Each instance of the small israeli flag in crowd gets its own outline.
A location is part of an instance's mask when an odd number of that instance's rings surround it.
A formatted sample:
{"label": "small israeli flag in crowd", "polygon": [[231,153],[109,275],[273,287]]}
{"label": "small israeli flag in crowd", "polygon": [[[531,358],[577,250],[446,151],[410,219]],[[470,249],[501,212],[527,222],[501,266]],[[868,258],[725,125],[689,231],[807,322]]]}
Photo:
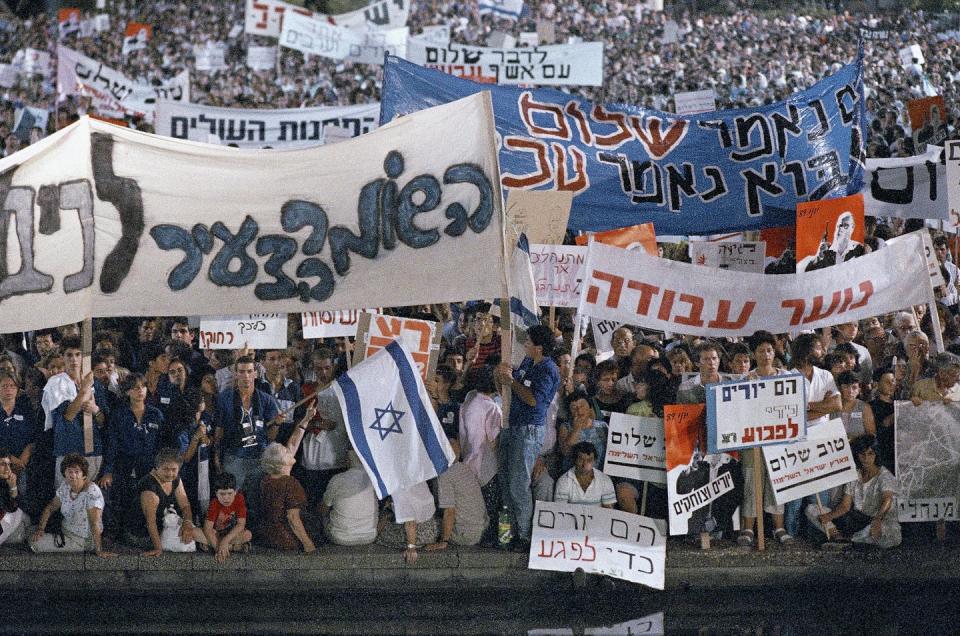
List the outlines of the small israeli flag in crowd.
{"label": "small israeli flag in crowd", "polygon": [[454,454],[447,440],[410,352],[397,339],[339,377],[333,385],[343,414],[350,440],[373,484],[380,500],[398,490],[433,478],[444,472],[454,460]]}
{"label": "small israeli flag in crowd", "polygon": [[480,0],[479,7],[479,15],[492,14],[498,17],[516,20],[520,18],[522,13],[524,12],[525,4],[523,0]]}
{"label": "small israeli flag in crowd", "polygon": [[527,329],[540,324],[534,283],[528,241],[525,234],[521,234],[517,244],[512,253],[510,267],[510,318],[512,329],[512,340],[511,363],[514,368],[518,367],[523,360],[525,353],[524,345],[527,339]]}

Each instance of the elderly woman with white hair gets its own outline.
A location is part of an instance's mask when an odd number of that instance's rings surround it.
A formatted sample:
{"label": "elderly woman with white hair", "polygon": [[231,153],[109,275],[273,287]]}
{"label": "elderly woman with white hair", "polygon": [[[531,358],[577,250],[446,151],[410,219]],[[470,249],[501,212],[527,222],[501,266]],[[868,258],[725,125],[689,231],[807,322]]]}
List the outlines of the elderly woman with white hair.
{"label": "elderly woman with white hair", "polygon": [[314,552],[316,548],[305,527],[300,511],[307,505],[307,497],[302,485],[290,474],[295,462],[295,455],[307,425],[316,413],[316,407],[312,405],[295,428],[286,445],[273,442],[267,446],[261,457],[261,465],[266,474],[261,483],[261,517],[257,538],[261,544],[281,550],[292,551],[301,548],[307,554]]}

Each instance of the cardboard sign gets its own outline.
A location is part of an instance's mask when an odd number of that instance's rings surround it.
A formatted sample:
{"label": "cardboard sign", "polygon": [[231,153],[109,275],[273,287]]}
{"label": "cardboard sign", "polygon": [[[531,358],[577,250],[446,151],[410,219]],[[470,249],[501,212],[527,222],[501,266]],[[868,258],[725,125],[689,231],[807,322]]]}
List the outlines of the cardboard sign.
{"label": "cardboard sign", "polygon": [[776,503],[781,505],[794,500],[854,481],[858,478],[845,429],[841,420],[835,419],[808,429],[806,441],[762,447],[764,458],[773,487]]}
{"label": "cardboard sign", "polygon": [[704,241],[693,241],[689,243],[691,259],[694,264],[722,269],[759,273],[763,273],[766,247],[765,242],[747,242],[725,241],[716,242]]}
{"label": "cardboard sign", "polygon": [[707,89],[705,90],[676,93],[674,97],[675,105],[675,113],[679,115],[686,115],[716,111],[716,97],[714,89]]}
{"label": "cardboard sign", "polygon": [[611,413],[608,429],[608,435],[604,465],[604,473],[614,477],[621,477],[646,481],[654,483],[666,484],[666,464],[663,420],[659,418],[649,418],[633,416],[620,413]]}
{"label": "cardboard sign", "polygon": [[201,348],[210,349],[239,349],[245,346],[251,349],[282,349],[287,347],[287,314],[276,313],[272,314],[254,314],[201,318],[199,331]]}
{"label": "cardboard sign", "polygon": [[[917,407],[909,401],[897,401],[895,405],[895,454],[896,474],[900,488],[897,499],[899,505],[898,516],[901,521],[952,520],[957,518],[957,502],[960,498],[960,403],[925,402]],[[939,500],[939,506],[933,506],[934,500]]]}
{"label": "cardboard sign", "polygon": [[798,373],[753,380],[735,380],[707,386],[707,415],[708,451],[714,453],[801,440],[806,438],[806,395],[804,377]]}
{"label": "cardboard sign", "polygon": [[565,235],[573,197],[572,192],[560,191],[543,191],[509,190],[507,198],[506,211],[508,223],[512,223],[519,233],[525,233],[530,243],[552,244],[557,245],[562,243]]}
{"label": "cardboard sign", "polygon": [[797,273],[812,271],[844,262],[864,253],[863,241],[865,236],[863,198],[859,193],[852,196],[800,203],[797,207],[796,242]]}
{"label": "cardboard sign", "polygon": [[577,308],[586,256],[586,248],[578,246],[570,246],[547,244],[530,244],[530,260],[536,294],[537,305],[573,308]]}
{"label": "cardboard sign", "polygon": [[580,569],[642,584],[660,590],[664,589],[666,548],[665,525],[663,521],[602,507],[537,501],[534,515],[529,562],[529,569],[570,572]]}
{"label": "cardboard sign", "polygon": [[641,249],[650,256],[659,256],[659,250],[656,240],[656,235],[653,223],[646,223],[602,232],[584,234],[576,237],[575,241],[576,245],[588,245],[590,235],[596,242],[628,250],[636,250]]}
{"label": "cardboard sign", "polygon": [[304,339],[312,339],[338,337],[356,337],[360,315],[365,310],[336,310],[334,311],[318,311],[301,313],[301,322]]}
{"label": "cardboard sign", "polygon": [[898,52],[898,57],[902,67],[907,68],[913,64],[913,60],[916,59],[917,64],[923,65],[925,61],[922,51],[919,45],[915,44],[900,48]]}
{"label": "cardboard sign", "polygon": [[442,330],[436,322],[367,313],[363,312],[360,316],[357,332],[357,344],[354,350],[353,366],[355,366],[395,340],[400,339],[411,354],[424,381],[432,377],[438,362]]}

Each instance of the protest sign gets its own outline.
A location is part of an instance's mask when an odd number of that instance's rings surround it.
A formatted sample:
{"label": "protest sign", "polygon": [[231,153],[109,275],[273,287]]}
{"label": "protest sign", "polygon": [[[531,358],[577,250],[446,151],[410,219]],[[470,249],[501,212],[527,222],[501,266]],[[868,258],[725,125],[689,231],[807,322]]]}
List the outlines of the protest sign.
{"label": "protest sign", "polygon": [[885,41],[889,39],[891,34],[891,31],[887,29],[867,26],[860,26],[860,35],[861,39],[866,40]]}
{"label": "protest sign", "polygon": [[676,93],[674,97],[675,107],[675,113],[678,115],[688,115],[716,111],[716,97],[714,89],[707,89],[705,90]]}
{"label": "protest sign", "polygon": [[711,385],[706,388],[708,451],[714,453],[802,440],[806,437],[806,396],[805,383],[801,374],[787,374],[754,380],[734,380]]}
{"label": "protest sign", "polygon": [[[492,91],[497,129],[502,142],[500,147],[501,183],[506,188],[562,190],[575,193],[569,224],[573,231],[599,231],[652,221],[659,235],[707,234],[793,225],[797,202],[853,194],[862,190],[865,120],[861,59],[784,101],[745,110],[715,112],[710,115],[677,116],[634,106],[592,103],[549,88],[533,89],[477,84],[391,57],[384,67],[381,121],[390,121],[401,115],[482,90]],[[464,65],[467,70],[479,63],[466,61],[436,63]]]}
{"label": "protest sign", "polygon": [[900,48],[898,51],[898,57],[901,64],[904,68],[909,68],[916,60],[916,64],[923,65],[925,61],[920,45],[915,44]]}
{"label": "protest sign", "polygon": [[79,8],[60,8],[57,13],[58,19],[58,28],[59,38],[61,39],[73,32],[77,32],[80,28],[80,22],[81,12]]}
{"label": "protest sign", "polygon": [[597,352],[598,361],[609,358],[613,353],[612,341],[613,333],[626,323],[617,322],[611,320],[591,319],[590,321],[595,348]]}
{"label": "protest sign", "polygon": [[386,54],[395,55],[401,57],[405,56],[409,32],[409,27],[401,27],[396,29],[367,31],[363,33],[363,44],[351,47],[349,54],[345,60],[346,62],[382,65]]}
{"label": "protest sign", "polygon": [[249,45],[247,51],[246,63],[248,67],[256,71],[268,71],[274,69],[277,63],[277,46],[255,46]]}
{"label": "protest sign", "polygon": [[807,273],[772,276],[708,268],[649,256],[639,251],[626,256],[622,250],[595,242],[590,245],[578,313],[582,316],[612,320],[656,330],[706,336],[746,336],[762,329],[775,334],[817,328],[883,314],[914,304],[926,304],[932,294],[928,285],[918,284],[929,276],[920,238],[911,236],[883,249],[835,266]]}
{"label": "protest sign", "polygon": [[244,30],[246,34],[278,38],[280,36],[284,15],[290,12],[312,17],[313,12],[302,7],[286,3],[279,0],[246,0]]}
{"label": "protest sign", "polygon": [[462,78],[482,78],[492,83],[507,85],[528,84],[559,86],[574,85],[601,86],[603,77],[603,42],[560,45],[548,45],[524,49],[479,47],[454,44],[443,47],[412,39],[408,44],[406,59],[415,64]]}
{"label": "protest sign", "polygon": [[226,57],[227,47],[224,42],[213,42],[209,41],[202,45],[193,45],[193,53],[195,60],[194,66],[197,71],[206,72],[222,71],[227,69]]}
{"label": "protest sign", "polygon": [[511,190],[507,193],[506,212],[508,222],[514,226],[518,233],[525,233],[529,241],[534,243],[561,244],[565,236],[573,195],[568,192]]}
{"label": "protest sign", "polygon": [[240,349],[246,347],[256,350],[267,349],[282,349],[287,347],[287,314],[247,314],[243,315],[212,317],[202,317],[199,329],[200,347],[206,349]]}
{"label": "protest sign", "polygon": [[340,310],[330,311],[324,311],[302,312],[301,317],[301,323],[304,339],[313,339],[337,337],[356,337],[360,315],[365,310]]}
{"label": "protest sign", "polygon": [[45,134],[50,116],[50,112],[44,109],[28,106],[24,106],[15,109],[14,114],[14,124],[12,132],[20,138],[21,142],[25,145],[30,144],[30,137],[31,133],[35,128],[39,128]]}
{"label": "protest sign", "polygon": [[920,239],[922,243],[922,253],[925,258],[931,283],[934,288],[941,286],[946,284],[941,273],[939,260],[936,257],[930,232],[925,229],[921,229],[913,232],[891,238],[886,241],[886,245],[895,244],[904,240],[904,237],[916,237]]}
{"label": "protest sign", "polygon": [[148,41],[152,38],[152,25],[150,24],[131,21],[126,24],[122,48],[122,54],[125,56],[136,51],[145,49]]}
{"label": "protest sign", "polygon": [[353,358],[353,366],[358,364],[382,349],[395,340],[400,340],[411,354],[421,376],[425,380],[433,376],[439,356],[442,331],[436,322],[382,315],[364,312],[360,314],[357,329],[357,338]]}
{"label": "protest sign", "polygon": [[190,101],[189,74],[186,70],[179,75],[156,86],[137,83],[115,70],[67,47],[58,46],[57,83],[59,95],[63,98],[72,94],[79,94],[91,97],[93,106],[104,116],[118,116],[122,118],[126,114],[152,117],[158,100]]}
{"label": "protest sign", "polygon": [[537,33],[540,43],[547,45],[552,44],[556,42],[555,27],[554,23],[551,20],[537,19]]}
{"label": "protest sign", "polygon": [[[64,324],[92,315],[236,315],[253,306],[265,313],[301,311],[324,307],[404,306],[506,296],[501,198],[497,189],[497,159],[489,96],[480,96],[413,115],[401,123],[331,147],[284,151],[246,151],[159,137],[85,118],[0,161],[8,180],[6,205],[19,219],[0,263],[19,262],[20,270],[0,278],[0,321],[12,331]],[[57,196],[60,224],[37,232],[36,192]],[[396,193],[396,208],[384,205],[385,187]]]}
{"label": "protest sign", "polygon": [[0,64],[0,86],[7,88],[9,88],[15,85],[17,80],[18,74],[17,70],[13,64]]}
{"label": "protest sign", "polygon": [[911,128],[917,142],[923,144],[941,145],[946,141],[948,133],[944,100],[942,96],[933,96],[910,100],[907,105]]}
{"label": "protest sign", "polygon": [[605,459],[603,464],[605,473],[613,477],[621,477],[662,484],[666,484],[666,466],[663,419],[633,416],[620,413],[611,413],[609,425]]}
{"label": "protest sign", "polygon": [[947,141],[945,148],[945,155],[946,159],[945,176],[948,206],[948,223],[954,234],[960,230],[960,141]]}
{"label": "protest sign", "polygon": [[478,10],[479,15],[491,14],[498,18],[502,18],[515,20],[519,19],[524,7],[524,0],[480,0]]}
{"label": "protest sign", "polygon": [[217,136],[225,144],[234,144],[242,148],[260,148],[267,146],[278,148],[313,147],[324,143],[326,128],[332,126],[348,129],[355,137],[377,128],[379,107],[378,103],[349,106],[327,106],[299,109],[246,109],[224,108],[190,103],[161,101],[156,108],[156,134],[182,139],[190,139],[191,132],[196,131]]}
{"label": "protest sign", "polygon": [[681,405],[664,405],[664,430],[666,457],[669,528],[671,535],[698,534],[703,531],[710,532],[719,527],[729,527],[741,497],[742,487],[739,465],[732,456],[726,453],[706,455],[702,446],[706,437],[704,404],[685,404]]}
{"label": "protest sign", "polygon": [[348,56],[354,48],[363,46],[365,42],[364,34],[331,24],[327,21],[289,12],[284,18],[279,41],[279,45],[308,54],[338,60],[342,60]]}
{"label": "protest sign", "polygon": [[647,254],[655,257],[659,256],[659,248],[657,244],[653,224],[647,223],[575,237],[575,244],[583,246],[587,245],[591,236],[596,242],[628,250],[641,250]]}
{"label": "protest sign", "polygon": [[294,14],[354,31],[362,31],[403,27],[406,23],[409,16],[410,6],[408,0],[379,0],[354,11],[335,15],[316,13],[305,8],[277,0],[246,0],[244,30],[248,34],[277,38],[281,36],[286,16]]}
{"label": "protest sign", "polygon": [[536,293],[537,305],[573,308],[577,307],[582,279],[582,270],[585,265],[586,247],[546,244],[530,244],[530,259]]}
{"label": "protest sign", "polygon": [[858,478],[845,429],[840,419],[833,419],[807,430],[807,440],[781,445],[763,446],[762,451],[778,506],[794,500],[854,481]]}
{"label": "protest sign", "polygon": [[450,25],[430,25],[422,27],[422,32],[414,37],[414,38],[430,44],[445,46],[450,43]]}
{"label": "protest sign", "polygon": [[528,565],[530,569],[569,572],[581,569],[588,573],[602,574],[664,590],[666,547],[666,529],[663,521],[598,506],[537,501],[534,516]]}
{"label": "protest sign", "polygon": [[877,217],[917,218],[949,220],[947,183],[952,183],[948,178],[945,166],[939,160],[941,147],[928,145],[925,154],[903,158],[867,159],[864,186],[861,192],[864,198],[864,210],[866,215]]}
{"label": "protest sign", "polygon": [[797,207],[796,222],[796,246],[797,272],[808,272],[838,264],[863,255],[865,251],[863,244],[865,233],[863,198],[859,193],[852,196],[800,203]]}
{"label": "protest sign", "polygon": [[957,519],[957,502],[960,497],[960,404],[929,401],[916,406],[911,401],[896,401],[895,406],[895,454],[896,474],[900,488],[897,497],[899,506],[898,517],[901,522]]}
{"label": "protest sign", "polygon": [[535,32],[521,32],[518,36],[518,46],[527,47],[535,47],[540,45],[539,35]]}
{"label": "protest sign", "polygon": [[756,242],[724,241],[691,241],[689,245],[691,259],[694,264],[704,266],[743,272],[764,273],[765,245],[764,241]]}
{"label": "protest sign", "polygon": [[51,58],[50,53],[41,50],[29,48],[19,50],[14,59],[14,63],[16,66],[19,56],[19,67],[22,74],[27,76],[34,75],[40,75],[46,78],[51,75]]}

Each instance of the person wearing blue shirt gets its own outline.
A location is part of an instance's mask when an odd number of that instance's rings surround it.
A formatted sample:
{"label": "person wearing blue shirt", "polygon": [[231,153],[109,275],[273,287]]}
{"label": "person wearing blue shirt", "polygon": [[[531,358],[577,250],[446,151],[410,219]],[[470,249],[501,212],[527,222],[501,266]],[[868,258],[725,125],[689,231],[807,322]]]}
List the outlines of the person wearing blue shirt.
{"label": "person wearing blue shirt", "polygon": [[283,350],[267,350],[263,356],[264,377],[256,382],[256,389],[272,396],[276,401],[279,411],[285,412],[276,440],[284,444],[292,432],[293,423],[301,419],[306,407],[301,405],[294,411],[286,412],[301,400],[302,394],[300,385],[292,380],[287,376]]}
{"label": "person wearing blue shirt", "polygon": [[24,395],[19,395],[19,387],[15,377],[7,371],[0,371],[0,431],[0,447],[8,450],[11,466],[18,474],[17,483],[21,497],[26,497],[26,466],[33,451],[35,439],[36,416],[29,399]]}
{"label": "person wearing blue shirt", "polygon": [[524,552],[529,549],[533,508],[531,486],[531,472],[544,442],[546,413],[560,385],[559,369],[551,357],[555,342],[553,332],[543,324],[528,329],[525,347],[525,358],[516,370],[512,370],[507,362],[497,366],[496,376],[502,387],[510,385],[512,393],[509,416],[509,427],[500,434],[500,475],[506,477],[506,486],[503,490],[505,502],[512,516],[514,531],[513,549]]}
{"label": "person wearing blue shirt", "polygon": [[203,519],[208,507],[211,494],[209,468],[211,438],[213,433],[211,409],[207,410],[203,393],[197,389],[189,389],[185,397],[190,413],[185,411],[177,415],[178,420],[172,423],[176,436],[177,446],[182,464],[180,475],[185,487],[194,514]]}

